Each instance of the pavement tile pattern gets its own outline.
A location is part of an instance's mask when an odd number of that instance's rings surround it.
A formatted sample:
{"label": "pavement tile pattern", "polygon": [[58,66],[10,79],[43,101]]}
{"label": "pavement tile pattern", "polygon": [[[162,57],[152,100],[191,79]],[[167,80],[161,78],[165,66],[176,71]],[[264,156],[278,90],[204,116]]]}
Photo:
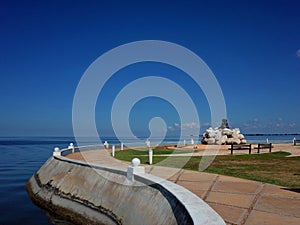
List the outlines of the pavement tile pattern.
{"label": "pavement tile pattern", "polygon": [[[292,225],[300,225],[300,195],[299,190],[292,190],[274,185],[257,182],[243,179],[220,175],[194,171],[155,166],[146,166],[146,172],[166,179],[186,188],[198,196],[211,206],[224,220],[226,224],[235,225],[259,225],[268,224],[283,225],[287,224]],[[103,152],[95,150],[80,152],[68,155],[67,157],[75,159],[82,160],[102,165],[116,166],[126,168],[130,163],[117,161],[109,156],[103,156]]]}
{"label": "pavement tile pattern", "polygon": [[[300,193],[277,186],[268,184],[220,175],[184,170],[183,170],[179,173],[177,173],[177,178],[173,177],[169,180],[182,186],[189,190],[198,196],[211,206],[224,220],[228,224],[237,224],[241,225],[245,224],[249,225],[266,224],[300,224]],[[158,176],[159,174],[151,173]]]}

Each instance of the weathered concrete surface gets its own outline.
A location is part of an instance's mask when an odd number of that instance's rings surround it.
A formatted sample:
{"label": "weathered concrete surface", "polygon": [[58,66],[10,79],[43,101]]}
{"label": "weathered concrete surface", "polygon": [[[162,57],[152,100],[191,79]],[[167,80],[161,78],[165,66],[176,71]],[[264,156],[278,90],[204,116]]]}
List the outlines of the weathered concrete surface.
{"label": "weathered concrete surface", "polygon": [[[176,220],[172,212],[172,210],[168,202],[159,191],[153,188],[145,186],[132,186],[128,184],[125,176],[120,175],[90,168],[90,167],[73,164],[51,158],[42,167],[29,181],[28,188],[32,190],[33,198],[37,195],[42,199],[52,205],[46,208],[55,209],[57,207],[72,211],[76,214],[79,214],[96,224],[100,222],[104,224],[140,224],[141,220],[145,224],[176,224]],[[119,182],[112,182],[113,179]],[[107,175],[111,178],[106,179]]]}
{"label": "weathered concrete surface", "polygon": [[[157,224],[224,224],[223,220],[210,208],[203,201],[203,211],[204,215],[199,214],[199,218],[195,220],[191,218],[190,214],[196,214],[201,213],[201,208],[198,203],[203,200],[197,198],[191,193],[186,196],[186,191],[181,187],[174,184],[168,185],[169,181],[160,184],[148,181],[155,181],[156,178],[151,175],[147,175],[136,177],[138,181],[131,182],[126,179],[126,170],[119,169],[115,171],[107,167],[91,167],[82,162],[61,157],[51,157],[27,183],[27,189],[30,196],[36,204],[54,213],[58,214],[75,223],[80,224]],[[181,201],[173,195],[173,191],[180,195]]]}

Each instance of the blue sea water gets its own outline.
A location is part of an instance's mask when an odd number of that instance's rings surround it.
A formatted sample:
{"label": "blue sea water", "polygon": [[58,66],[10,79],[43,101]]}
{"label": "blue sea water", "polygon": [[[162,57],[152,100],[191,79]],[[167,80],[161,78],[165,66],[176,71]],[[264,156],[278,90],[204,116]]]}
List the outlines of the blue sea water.
{"label": "blue sea water", "polygon": [[43,164],[52,154],[54,146],[65,146],[72,141],[72,138],[42,138],[38,137],[30,138],[9,138],[0,138],[0,185],[0,213],[1,211],[0,222],[1,225],[12,224],[19,224],[44,225],[52,224],[48,218],[47,214],[32,203],[26,192],[25,185],[28,180]]}
{"label": "blue sea water", "polygon": [[[68,224],[67,222],[58,220],[55,218],[51,217],[44,211],[35,206],[31,201],[26,192],[25,185],[28,180],[44,163],[52,154],[54,147],[66,148],[71,141],[75,143],[74,138],[70,137],[10,137],[0,137],[0,210],[1,214],[0,219],[0,225],[22,224],[41,225],[46,225],[53,224],[53,220],[55,219],[57,224]],[[268,138],[270,142],[274,143],[285,142],[292,142],[293,136],[250,136],[245,138],[251,143],[264,142]],[[178,142],[176,138],[169,138],[164,141],[164,144],[169,144]],[[120,144],[118,140],[114,138],[105,138],[110,143]],[[294,136],[299,140],[300,136]]]}
{"label": "blue sea water", "polygon": [[[46,225],[53,224],[54,219],[56,224],[70,224],[65,221],[59,220],[59,218],[48,215],[48,213],[34,205],[27,194],[25,186],[30,177],[43,165],[46,160],[52,156],[54,147],[65,148],[72,142],[75,143],[74,137],[0,137],[0,217],[0,225],[24,224],[37,225]],[[105,138],[110,144],[119,144],[119,141],[114,138]],[[90,141],[87,138],[86,143],[90,145]]]}

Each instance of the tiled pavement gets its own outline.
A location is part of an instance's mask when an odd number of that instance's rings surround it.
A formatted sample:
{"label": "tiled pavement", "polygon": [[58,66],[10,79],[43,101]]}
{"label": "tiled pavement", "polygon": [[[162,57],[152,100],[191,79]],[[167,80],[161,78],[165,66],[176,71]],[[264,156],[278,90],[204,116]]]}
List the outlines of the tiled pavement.
{"label": "tiled pavement", "polygon": [[[227,224],[256,224],[276,224],[280,225],[287,224],[300,224],[300,193],[290,190],[286,190],[278,186],[225,176],[185,170],[181,170],[168,179],[186,188],[201,198],[206,202],[217,212],[220,214]],[[160,176],[159,170],[164,168],[160,168],[155,170],[150,171],[153,175]]]}
{"label": "tiled pavement", "polygon": [[[154,166],[146,166],[146,172],[166,179],[184,187],[192,192],[201,198],[211,206],[224,220],[228,224],[244,224],[248,225],[279,224],[277,225],[293,224],[297,225],[300,224],[300,195],[299,190],[289,190],[278,186],[267,184],[236,178],[226,176],[186,170]],[[100,151],[88,151],[82,152],[83,158],[78,152],[67,157],[93,162],[101,164],[116,165],[120,166],[119,161],[109,157],[100,157]],[[123,168],[127,163],[121,162]]]}

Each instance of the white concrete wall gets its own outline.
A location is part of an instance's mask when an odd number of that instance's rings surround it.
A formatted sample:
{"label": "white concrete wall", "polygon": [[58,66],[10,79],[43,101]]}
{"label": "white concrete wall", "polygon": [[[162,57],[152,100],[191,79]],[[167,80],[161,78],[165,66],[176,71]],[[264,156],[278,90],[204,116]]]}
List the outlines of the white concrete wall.
{"label": "white concrete wall", "polygon": [[154,176],[147,174],[143,174],[135,175],[135,182],[128,181],[126,177],[126,171],[112,168],[104,168],[94,165],[92,167],[80,161],[73,160],[60,156],[54,156],[49,159],[29,181],[27,185],[27,189],[31,197],[36,204],[49,210],[55,211],[59,214],[66,215],[72,220],[77,219],[84,223],[88,222],[98,224],[129,224],[131,225],[150,224],[225,224],[221,217],[199,198],[182,187]]}

